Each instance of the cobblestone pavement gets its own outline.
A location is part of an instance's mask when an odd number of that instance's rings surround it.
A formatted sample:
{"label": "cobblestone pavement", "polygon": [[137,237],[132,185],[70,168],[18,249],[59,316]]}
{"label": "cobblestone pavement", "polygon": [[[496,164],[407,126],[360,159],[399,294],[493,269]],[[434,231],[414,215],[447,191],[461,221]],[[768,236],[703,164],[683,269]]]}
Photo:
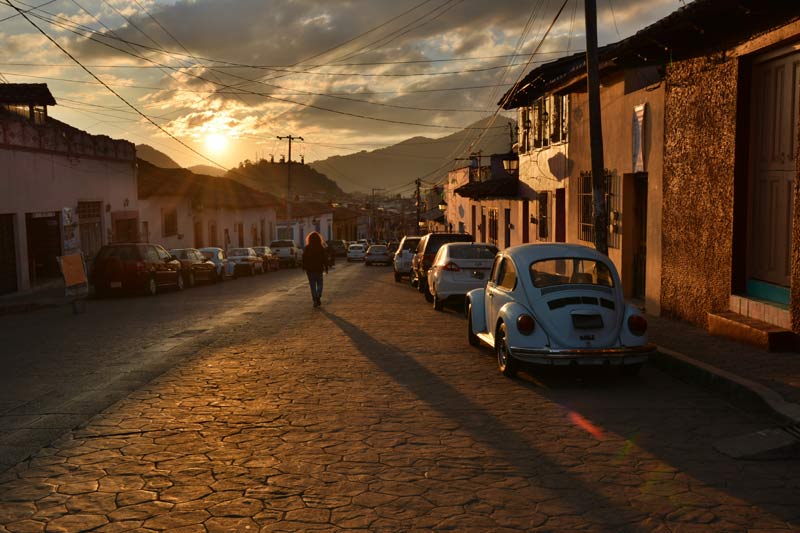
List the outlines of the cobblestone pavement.
{"label": "cobblestone pavement", "polygon": [[388,270],[349,264],[327,277],[322,309],[313,309],[306,286],[294,289],[198,337],[201,350],[0,476],[0,531],[323,531],[346,530],[385,531],[439,530],[482,531],[529,530],[688,531],[795,530],[800,528],[800,462],[738,462],[713,451],[715,440],[759,429],[760,422],[714,397],[647,367],[639,378],[620,378],[610,374],[533,372],[512,381],[498,374],[490,351],[467,345],[464,319],[455,312],[437,313],[410,287],[394,283]]}

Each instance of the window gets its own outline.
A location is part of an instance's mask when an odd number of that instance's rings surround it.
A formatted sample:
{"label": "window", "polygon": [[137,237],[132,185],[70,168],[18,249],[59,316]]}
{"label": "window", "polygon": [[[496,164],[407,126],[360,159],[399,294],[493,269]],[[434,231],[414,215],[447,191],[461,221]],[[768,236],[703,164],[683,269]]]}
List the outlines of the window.
{"label": "window", "polygon": [[489,242],[496,245],[498,241],[498,213],[497,209],[489,209],[489,223],[488,221],[489,229]]}
{"label": "window", "polygon": [[511,219],[511,209],[507,208],[504,211],[504,247],[509,247],[511,244],[511,230],[513,225]]}
{"label": "window", "polygon": [[549,194],[546,190],[537,194],[537,199],[538,206],[537,225],[537,240],[542,241],[549,241]]}
{"label": "window", "polygon": [[528,108],[521,108],[520,121],[522,125],[519,149],[520,153],[524,153],[536,148],[544,148],[550,145],[567,141],[568,107],[568,95],[553,95],[539,98]]}
{"label": "window", "polygon": [[[579,207],[579,230],[578,239],[593,243],[595,238],[594,221],[593,185],[591,172],[581,172],[579,179],[578,195]],[[616,213],[618,219],[621,205],[619,176],[606,170],[605,178],[606,186],[606,212],[610,221],[612,212]],[[621,243],[621,236],[619,232],[608,233],[608,248],[619,248]]]}
{"label": "window", "polygon": [[503,260],[499,274],[499,281],[498,285],[503,288],[510,291],[514,289],[517,277],[515,268],[512,261],[506,257]]}
{"label": "window", "polygon": [[496,284],[499,282],[500,269],[500,265],[502,261],[502,257],[496,257],[492,267],[492,271],[490,277],[491,281]]}
{"label": "window", "polygon": [[178,234],[178,223],[177,210],[173,207],[168,209],[162,209],[162,227],[163,229],[162,236],[166,237],[173,236]]}
{"label": "window", "polygon": [[530,267],[530,275],[535,287],[542,288],[556,285],[587,284],[609,287],[614,287],[613,277],[609,268],[606,264],[594,260],[578,258],[560,258],[544,260],[532,263]]}

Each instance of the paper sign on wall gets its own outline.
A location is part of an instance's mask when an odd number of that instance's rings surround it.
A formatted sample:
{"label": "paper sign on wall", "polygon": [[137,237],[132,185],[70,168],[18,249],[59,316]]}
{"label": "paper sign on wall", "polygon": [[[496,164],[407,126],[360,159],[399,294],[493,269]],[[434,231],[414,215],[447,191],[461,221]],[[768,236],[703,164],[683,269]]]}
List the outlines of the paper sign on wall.
{"label": "paper sign on wall", "polygon": [[632,162],[633,172],[645,172],[643,139],[644,141],[644,126],[645,110],[646,104],[641,104],[634,107],[633,120],[633,133],[632,137],[633,145],[633,158]]}

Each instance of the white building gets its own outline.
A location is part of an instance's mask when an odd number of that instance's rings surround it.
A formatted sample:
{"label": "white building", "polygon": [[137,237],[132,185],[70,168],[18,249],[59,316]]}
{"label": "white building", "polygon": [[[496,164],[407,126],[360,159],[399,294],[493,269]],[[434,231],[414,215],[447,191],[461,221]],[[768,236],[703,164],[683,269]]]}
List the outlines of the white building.
{"label": "white building", "polygon": [[45,84],[0,84],[0,295],[58,282],[61,278],[57,258],[68,253],[81,251],[89,261],[103,244],[114,241],[138,240],[138,211],[134,144],[130,142],[89,134],[49,117],[46,106],[57,104]]}
{"label": "white building", "polygon": [[195,174],[185,169],[165,169],[139,159],[139,204],[141,216],[140,234],[143,241],[160,244],[168,249],[177,248],[217,246],[225,249],[266,245],[276,236],[276,198],[248,187],[230,179]]}

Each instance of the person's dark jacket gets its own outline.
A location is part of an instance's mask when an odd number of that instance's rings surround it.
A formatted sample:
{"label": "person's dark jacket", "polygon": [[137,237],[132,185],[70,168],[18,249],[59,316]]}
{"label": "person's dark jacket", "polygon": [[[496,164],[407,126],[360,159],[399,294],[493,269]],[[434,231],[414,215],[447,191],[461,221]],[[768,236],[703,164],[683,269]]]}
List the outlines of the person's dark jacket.
{"label": "person's dark jacket", "polygon": [[303,269],[309,272],[316,273],[327,272],[329,265],[327,250],[323,247],[319,247],[310,245],[304,250],[302,263]]}

